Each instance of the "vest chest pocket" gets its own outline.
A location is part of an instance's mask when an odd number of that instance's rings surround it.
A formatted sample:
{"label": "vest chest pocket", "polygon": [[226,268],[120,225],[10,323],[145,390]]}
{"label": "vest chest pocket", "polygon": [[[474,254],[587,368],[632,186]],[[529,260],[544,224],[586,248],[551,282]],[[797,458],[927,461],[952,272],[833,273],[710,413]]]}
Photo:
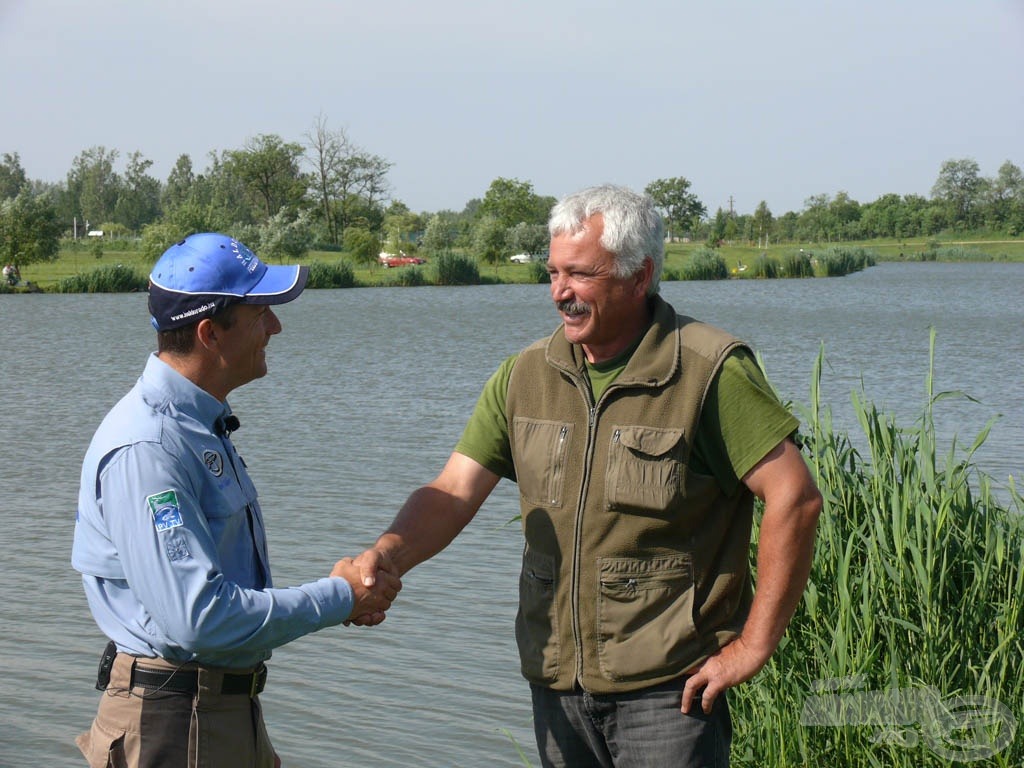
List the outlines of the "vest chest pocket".
{"label": "vest chest pocket", "polygon": [[681,495],[681,463],[680,456],[683,440],[683,430],[657,428],[645,426],[616,426],[613,430],[609,449],[606,500],[609,509],[621,511],[651,512],[666,511]]}
{"label": "vest chest pocket", "polygon": [[511,437],[513,457],[520,494],[530,504],[547,507],[556,507],[562,504],[565,472],[565,460],[573,432],[572,424],[517,417],[513,419],[513,428]]}

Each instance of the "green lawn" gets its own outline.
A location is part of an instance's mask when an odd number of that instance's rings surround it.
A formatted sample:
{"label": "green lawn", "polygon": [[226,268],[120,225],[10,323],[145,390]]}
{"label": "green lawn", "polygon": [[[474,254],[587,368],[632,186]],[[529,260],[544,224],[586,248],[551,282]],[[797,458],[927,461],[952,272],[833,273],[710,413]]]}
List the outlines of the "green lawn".
{"label": "green lawn", "polygon": [[[974,237],[967,239],[951,236],[947,238],[899,240],[877,240],[839,243],[775,244],[760,248],[753,245],[724,244],[718,249],[731,273],[740,263],[750,265],[763,254],[778,260],[802,248],[813,255],[835,247],[868,249],[878,261],[905,259],[916,260],[924,253],[937,254],[938,260],[977,260],[1024,261],[1024,239]],[[51,290],[62,279],[103,267],[120,264],[133,268],[143,275],[148,274],[152,264],[143,258],[140,251],[124,248],[122,242],[105,246],[99,254],[93,245],[64,246],[54,262],[27,265],[21,269],[22,279],[44,290]],[[506,262],[496,267],[484,264],[480,266],[481,281],[501,283],[535,283],[530,266]],[[669,243],[666,248],[665,269],[679,271],[702,243]],[[357,284],[363,286],[383,285],[392,271],[376,265],[353,265]],[[331,263],[350,259],[343,253],[312,250],[302,262],[317,261]],[[406,268],[430,271],[430,256],[426,265]]]}

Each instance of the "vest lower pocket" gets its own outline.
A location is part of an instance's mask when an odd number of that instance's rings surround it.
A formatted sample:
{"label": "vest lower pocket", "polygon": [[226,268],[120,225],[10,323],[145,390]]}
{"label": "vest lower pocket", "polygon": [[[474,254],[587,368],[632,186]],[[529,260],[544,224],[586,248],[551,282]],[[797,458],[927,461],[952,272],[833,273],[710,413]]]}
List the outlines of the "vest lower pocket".
{"label": "vest lower pocket", "polygon": [[537,553],[528,548],[524,553],[520,582],[520,599],[515,628],[523,675],[530,681],[541,683],[555,681],[559,667],[559,650],[558,625],[554,599],[556,586],[555,558]]}
{"label": "vest lower pocket", "polygon": [[625,682],[645,679],[681,671],[691,660],[696,648],[696,630],[693,618],[694,591],[692,565],[688,555],[670,555],[643,559],[627,558],[599,558],[598,565],[600,581],[597,616],[598,658],[602,674],[609,680]]}

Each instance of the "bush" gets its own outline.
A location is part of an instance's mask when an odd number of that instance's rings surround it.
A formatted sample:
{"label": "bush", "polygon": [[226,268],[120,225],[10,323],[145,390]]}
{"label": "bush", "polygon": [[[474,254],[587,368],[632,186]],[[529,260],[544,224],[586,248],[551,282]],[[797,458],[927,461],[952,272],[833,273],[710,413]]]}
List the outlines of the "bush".
{"label": "bush", "polygon": [[434,267],[436,271],[436,285],[476,285],[480,283],[480,276],[478,264],[469,257],[449,251],[438,254],[434,260]]}
{"label": "bush", "polygon": [[408,266],[399,268],[387,270],[384,274],[381,281],[381,285],[391,287],[391,286],[412,287],[427,285],[429,283],[423,271],[413,266]]}
{"label": "bush", "polygon": [[727,266],[723,257],[711,248],[703,246],[696,249],[687,263],[682,268],[681,277],[685,280],[718,280],[727,279],[729,275]]}
{"label": "bush", "polygon": [[119,264],[100,267],[85,273],[77,274],[60,280],[55,287],[55,291],[59,293],[113,293],[146,291],[148,287],[148,277],[140,274],[132,268]]}
{"label": "bush", "polygon": [[309,264],[309,274],[306,287],[317,289],[324,288],[348,288],[355,287],[356,283],[353,269],[347,262],[341,261],[333,263],[327,263],[319,261],[314,261]]}

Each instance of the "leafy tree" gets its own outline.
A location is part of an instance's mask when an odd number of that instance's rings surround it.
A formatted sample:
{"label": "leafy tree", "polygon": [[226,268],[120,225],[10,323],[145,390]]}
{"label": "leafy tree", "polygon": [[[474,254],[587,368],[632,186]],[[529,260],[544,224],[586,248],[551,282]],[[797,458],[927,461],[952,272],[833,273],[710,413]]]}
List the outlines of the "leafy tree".
{"label": "leafy tree", "polygon": [[274,258],[281,262],[286,260],[297,261],[307,254],[313,242],[313,235],[309,211],[300,212],[297,216],[286,209],[282,209],[259,228],[259,254],[266,260]]}
{"label": "leafy tree", "polygon": [[831,233],[836,239],[856,236],[856,225],[860,218],[860,204],[854,200],[844,191],[839,191],[829,204],[829,219],[835,230]]}
{"label": "leafy tree", "polygon": [[479,260],[485,263],[493,264],[496,268],[509,254],[506,242],[506,234],[507,230],[500,220],[491,216],[483,216],[477,222],[474,228],[473,239],[473,248]]}
{"label": "leafy tree", "polygon": [[1024,204],[1024,175],[1019,167],[1008,160],[1001,165],[995,178],[991,180],[987,186],[986,202],[987,218],[989,225],[996,228],[1008,226],[1014,218],[1015,209]]}
{"label": "leafy tree", "polygon": [[461,229],[460,215],[448,210],[435,213],[428,221],[425,230],[422,243],[424,249],[432,253],[439,253],[453,248],[458,240]]}
{"label": "leafy tree", "polygon": [[805,199],[805,206],[799,217],[798,229],[797,233],[800,238],[806,241],[830,241],[836,229],[836,224],[834,215],[830,208],[830,200],[828,194],[818,194]]}
{"label": "leafy tree", "polygon": [[394,201],[388,208],[384,216],[383,226],[385,240],[387,244],[386,248],[389,252],[410,251],[415,249],[418,236],[424,229],[422,217],[410,211],[408,207],[400,201]]}
{"label": "leafy tree", "polygon": [[190,230],[184,229],[174,223],[166,221],[159,221],[144,226],[142,232],[140,240],[140,249],[144,258],[154,264],[170,246],[180,241],[195,231],[205,231],[205,229]]}
{"label": "leafy tree", "polygon": [[192,199],[201,207],[207,208],[211,217],[224,224],[215,229],[221,230],[228,229],[235,225],[256,223],[257,215],[244,180],[238,173],[230,151],[225,151],[218,155],[215,151],[209,154],[210,163],[207,169],[197,177],[194,185],[195,193]]}
{"label": "leafy tree", "polygon": [[4,153],[0,162],[0,200],[15,197],[29,184],[24,170],[22,167],[19,154],[16,152],[12,154]]}
{"label": "leafy tree", "polygon": [[683,232],[695,229],[699,223],[707,214],[707,210],[703,203],[690,191],[691,182],[683,176],[653,180],[645,189],[645,193],[650,196],[661,212],[666,222],[670,237],[677,237]]}
{"label": "leafy tree", "polygon": [[152,165],[152,161],[143,158],[140,152],[135,151],[129,155],[127,165],[117,201],[115,205],[115,220],[134,232],[141,230],[142,226],[157,219],[160,213],[160,181],[145,173]]}
{"label": "leafy tree", "polygon": [[284,142],[279,136],[272,134],[261,134],[248,140],[244,149],[228,152],[232,172],[241,180],[256,206],[263,214],[262,218],[269,219],[284,207],[296,210],[300,207],[309,180],[300,172],[299,163],[304,151],[300,144]]}
{"label": "leafy tree", "polygon": [[529,224],[525,222],[521,222],[507,231],[506,239],[509,250],[519,253],[538,254],[546,250],[549,242],[549,235],[547,227],[541,224]]}
{"label": "leafy tree", "polygon": [[170,210],[184,204],[196,195],[195,185],[196,179],[191,158],[188,154],[182,154],[178,158],[168,177],[163,189],[163,206],[165,211]]}
{"label": "leafy tree", "polygon": [[947,205],[953,225],[959,228],[969,228],[975,226],[977,221],[976,210],[985,185],[977,162],[972,159],[967,158],[956,160],[947,160],[941,166],[939,176],[932,189],[932,197]]}
{"label": "leafy tree", "polygon": [[54,207],[48,197],[32,195],[28,190],[24,190],[15,197],[0,201],[0,256],[4,263],[19,267],[29,264],[56,259],[59,249],[59,239],[62,229]]}
{"label": "leafy tree", "polygon": [[757,207],[751,221],[752,234],[756,235],[758,248],[767,246],[772,229],[773,217],[766,201],[762,200]]}
{"label": "leafy tree", "polygon": [[381,248],[379,239],[368,227],[352,226],[345,229],[343,236],[343,247],[357,263],[370,264],[376,263]]}
{"label": "leafy tree", "polygon": [[114,219],[114,211],[120,191],[121,179],[113,168],[119,153],[115,150],[108,150],[102,146],[95,146],[82,152],[73,160],[72,167],[67,176],[67,190],[72,211],[84,222],[97,222]]}
{"label": "leafy tree", "polygon": [[522,222],[537,224],[545,224],[550,207],[547,203],[548,198],[542,198],[535,194],[531,183],[517,180],[498,177],[493,181],[484,196],[479,207],[479,214],[496,220],[501,227],[507,230]]}

